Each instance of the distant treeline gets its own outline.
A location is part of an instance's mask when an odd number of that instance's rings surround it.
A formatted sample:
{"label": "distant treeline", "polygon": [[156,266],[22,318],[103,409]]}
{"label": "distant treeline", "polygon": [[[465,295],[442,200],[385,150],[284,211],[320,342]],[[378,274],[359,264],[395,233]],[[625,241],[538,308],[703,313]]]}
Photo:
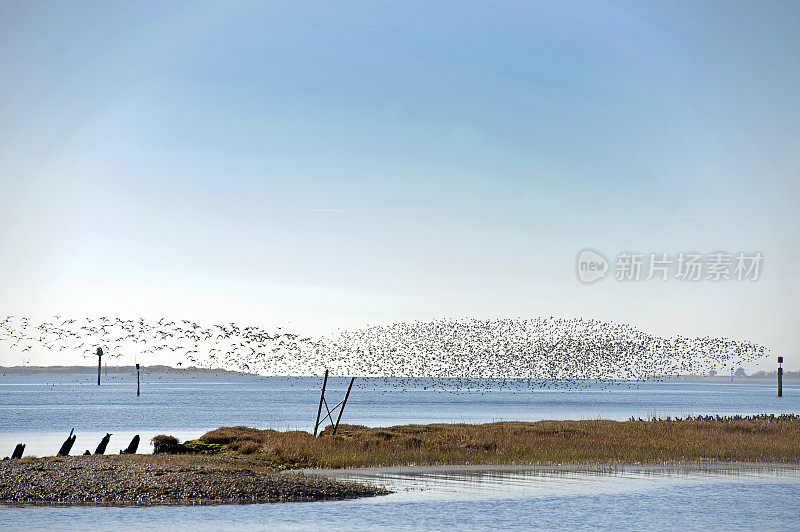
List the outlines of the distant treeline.
{"label": "distant treeline", "polygon": [[[770,378],[777,379],[777,369],[770,372],[766,372],[762,370],[749,375],[747,376],[754,378]],[[783,377],[786,379],[800,379],[800,371],[784,371]]]}
{"label": "distant treeline", "polygon": [[[96,375],[98,366],[14,366],[8,367],[0,366],[0,374],[11,375],[72,375],[76,374],[83,375]],[[170,374],[195,375],[241,375],[246,373],[216,368],[201,368],[195,367],[179,368],[163,365],[155,365],[151,366],[141,366],[140,369],[143,374],[157,375]],[[135,366],[110,366],[102,368],[103,374],[107,373],[111,375],[126,375],[135,374],[136,370]]]}

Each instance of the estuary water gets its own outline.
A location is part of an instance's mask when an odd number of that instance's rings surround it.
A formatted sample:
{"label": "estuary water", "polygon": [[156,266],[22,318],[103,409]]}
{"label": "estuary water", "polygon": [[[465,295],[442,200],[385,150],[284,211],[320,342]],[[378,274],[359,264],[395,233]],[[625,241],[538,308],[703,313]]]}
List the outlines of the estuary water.
{"label": "estuary water", "polygon": [[[797,529],[800,523],[800,474],[794,467],[766,466],[736,466],[726,469],[629,468],[610,470],[585,470],[565,468],[472,468],[363,470],[327,472],[333,476],[387,486],[396,493],[383,497],[348,501],[262,505],[128,508],[90,507],[0,507],[0,529],[133,529],[145,526],[180,529],[408,529],[585,528],[650,529],[736,528]],[[9,456],[16,443],[26,443],[26,455],[53,455],[73,427],[77,436],[73,454],[93,449],[107,431],[113,434],[108,452],[126,447],[134,433],[141,436],[140,452],[150,452],[149,438],[162,433],[189,440],[220,426],[240,425],[279,429],[313,429],[322,378],[309,377],[203,376],[144,376],[137,398],[135,376],[108,376],[99,387],[88,374],[65,376],[0,376],[0,456]],[[505,420],[578,419],[617,419],[715,414],[800,413],[800,385],[786,382],[782,399],[776,397],[774,382],[704,382],[584,383],[582,387],[529,388],[523,383],[456,382],[448,383],[412,380],[357,379],[341,422],[378,426],[411,423],[452,422],[478,423]],[[347,380],[329,378],[327,395],[332,406],[344,396]]]}

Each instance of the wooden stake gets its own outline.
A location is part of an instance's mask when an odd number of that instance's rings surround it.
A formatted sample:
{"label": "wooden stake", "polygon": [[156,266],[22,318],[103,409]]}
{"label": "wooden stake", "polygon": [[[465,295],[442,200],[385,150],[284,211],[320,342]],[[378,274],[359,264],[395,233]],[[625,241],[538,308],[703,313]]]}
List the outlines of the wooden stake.
{"label": "wooden stake", "polygon": [[137,449],[140,442],[140,435],[135,435],[126,449],[120,451],[120,454],[136,454]]}
{"label": "wooden stake", "polygon": [[321,394],[318,408],[318,412],[315,424],[314,432],[314,436],[316,437],[319,424],[319,420],[324,399],[326,384],[328,376],[328,368],[325,371]]}
{"label": "wooden stake", "polygon": [[352,377],[350,382],[345,396],[342,402],[336,422],[333,428],[332,434],[335,435],[341,419],[343,411],[354,381],[355,377]]}
{"label": "wooden stake", "polygon": [[76,437],[73,433],[74,433],[74,427],[70,433],[68,437],[62,445],[58,453],[58,456],[68,456],[75,441]]}
{"label": "wooden stake", "polygon": [[106,433],[106,435],[102,438],[95,451],[94,455],[102,455],[105,453],[108,444],[110,440],[111,433]]}
{"label": "wooden stake", "polygon": [[140,376],[139,378],[140,370],[140,366],[137,362],[136,366],[137,376],[137,397],[140,396]]}
{"label": "wooden stake", "polygon": [[25,444],[17,444],[13,453],[11,457],[12,460],[22,458],[23,452],[24,454]]}

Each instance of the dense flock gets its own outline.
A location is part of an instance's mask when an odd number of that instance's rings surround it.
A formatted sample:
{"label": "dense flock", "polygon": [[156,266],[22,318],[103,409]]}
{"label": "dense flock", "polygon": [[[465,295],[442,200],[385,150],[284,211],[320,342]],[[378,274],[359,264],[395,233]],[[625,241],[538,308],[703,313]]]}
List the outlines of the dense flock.
{"label": "dense flock", "polygon": [[488,382],[511,382],[528,386],[580,386],[586,379],[636,381],[680,374],[705,374],[710,370],[727,371],[766,356],[766,348],[751,342],[724,338],[657,337],[625,324],[581,319],[547,318],[479,320],[475,319],[439,320],[377,326],[315,338],[281,330],[229,323],[205,325],[189,320],[122,319],[117,317],[71,318],[61,316],[39,323],[25,317],[8,316],[0,321],[0,345],[25,353],[35,353],[45,349],[62,353],[67,361],[75,352],[93,360],[99,347],[107,358],[119,358],[118,365],[172,363],[184,367],[218,368],[269,375],[320,375],[328,368],[332,375],[386,377],[415,380],[424,377],[430,382],[459,386],[462,379],[476,379]]}

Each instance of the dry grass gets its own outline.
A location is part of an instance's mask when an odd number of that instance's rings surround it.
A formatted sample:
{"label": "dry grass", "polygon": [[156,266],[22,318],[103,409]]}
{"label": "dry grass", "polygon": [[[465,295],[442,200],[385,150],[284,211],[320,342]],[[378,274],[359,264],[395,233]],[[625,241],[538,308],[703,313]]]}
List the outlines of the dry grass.
{"label": "dry grass", "polygon": [[329,426],[318,439],[303,431],[282,432],[241,427],[222,427],[200,437],[202,441],[225,445],[225,453],[235,455],[247,454],[269,465],[283,467],[316,467],[331,468],[402,465],[560,463],[650,463],[667,461],[708,459],[726,461],[761,462],[800,462],[800,418],[792,417],[787,419],[710,419],[635,421],[618,422],[605,420],[520,422],[507,422],[478,425],[462,424],[407,425],[382,428],[342,425],[334,437]]}

